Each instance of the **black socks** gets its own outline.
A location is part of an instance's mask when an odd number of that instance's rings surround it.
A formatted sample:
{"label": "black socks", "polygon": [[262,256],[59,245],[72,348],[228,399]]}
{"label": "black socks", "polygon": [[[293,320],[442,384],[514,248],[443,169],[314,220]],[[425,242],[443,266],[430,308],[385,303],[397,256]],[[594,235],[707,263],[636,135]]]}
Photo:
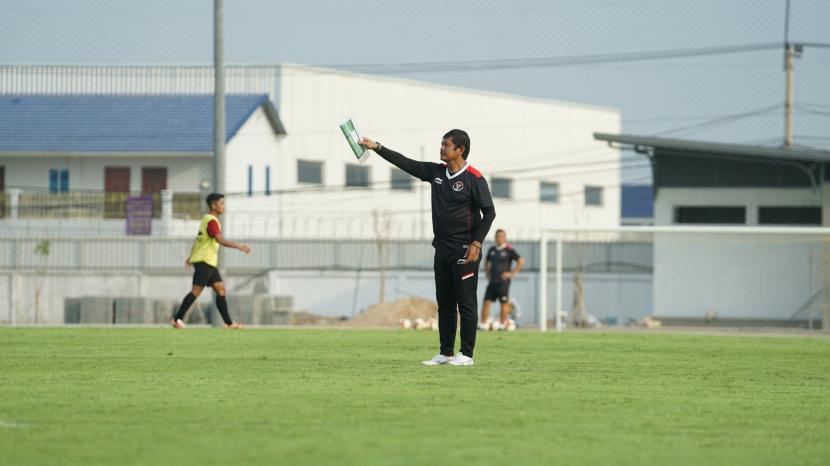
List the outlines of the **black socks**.
{"label": "black socks", "polygon": [[187,294],[183,300],[181,305],[178,311],[175,315],[175,320],[183,320],[185,317],[187,312],[192,305],[196,301],[196,297],[192,292]]}

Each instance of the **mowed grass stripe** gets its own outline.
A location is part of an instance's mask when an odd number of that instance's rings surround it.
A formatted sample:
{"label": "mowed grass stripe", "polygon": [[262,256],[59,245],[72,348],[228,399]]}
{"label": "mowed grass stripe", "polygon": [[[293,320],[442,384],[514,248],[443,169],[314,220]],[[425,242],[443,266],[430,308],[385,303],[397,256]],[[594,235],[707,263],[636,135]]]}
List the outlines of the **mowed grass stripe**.
{"label": "mowed grass stripe", "polygon": [[436,353],[436,332],[332,330],[244,330],[194,329],[0,328],[0,451],[10,465],[47,464],[424,464],[457,461],[473,464],[828,464],[830,452],[830,338],[729,337],[634,334],[542,334],[529,332],[480,334],[474,367],[421,367],[418,362]]}

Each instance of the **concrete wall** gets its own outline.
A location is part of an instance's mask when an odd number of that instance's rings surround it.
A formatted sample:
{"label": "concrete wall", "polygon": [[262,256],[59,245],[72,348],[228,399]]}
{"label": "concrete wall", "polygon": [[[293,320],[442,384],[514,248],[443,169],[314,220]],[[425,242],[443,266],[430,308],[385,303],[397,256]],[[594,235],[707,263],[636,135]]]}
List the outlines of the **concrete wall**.
{"label": "concrete wall", "polygon": [[[64,317],[64,298],[90,296],[127,297],[143,296],[158,299],[180,300],[188,293],[191,287],[192,275],[182,267],[182,273],[168,274],[107,273],[78,271],[54,272],[0,272],[0,323],[8,323],[29,324],[33,323],[54,324],[62,324]],[[243,294],[261,293],[265,288],[264,280],[253,276],[237,274],[226,279],[228,293]],[[213,298],[213,293],[207,290],[198,298],[202,303],[209,303]]]}
{"label": "concrete wall", "polygon": [[[742,235],[672,235],[656,234],[654,244],[654,311],[659,316],[702,318],[706,312],[715,312],[720,318],[789,319],[800,310],[802,315],[812,314],[818,302],[810,303],[811,298],[820,290],[823,271],[819,240],[796,236]],[[747,225],[758,226],[758,206],[821,206],[821,192],[801,188],[660,188],[655,201],[655,225],[669,225],[673,223],[675,206],[743,206],[747,208]]]}
{"label": "concrete wall", "polygon": [[772,319],[789,319],[806,305],[820,289],[823,272],[820,240],[792,237],[749,237],[745,235],[673,235],[657,234],[655,238],[654,303],[655,314],[662,316],[702,318],[706,312],[714,312],[721,318]]}
{"label": "concrete wall", "polygon": [[[274,294],[293,294],[296,310],[309,310],[319,315],[352,317],[364,309],[378,302],[380,288],[378,272],[322,272],[296,272],[274,271],[269,273],[269,291]],[[599,318],[614,316],[622,323],[629,319],[640,319],[651,312],[651,276],[638,274],[585,274],[583,278],[586,308],[589,313]],[[434,275],[430,272],[418,271],[395,271],[387,273],[385,295],[387,300],[416,296],[435,301]],[[531,272],[519,274],[511,286],[511,295],[518,303],[521,310],[520,323],[524,325],[538,325],[538,274]],[[573,299],[573,274],[565,274],[563,285],[564,310],[570,310]],[[556,298],[554,277],[549,277],[548,317],[553,318]],[[479,308],[483,300],[487,283],[482,273],[479,279]]]}
{"label": "concrete wall", "polygon": [[[65,298],[88,296],[144,297],[181,300],[190,288],[191,276],[183,267],[181,273],[149,274],[84,272],[73,271],[40,273],[32,272],[0,272],[0,322],[63,324]],[[271,271],[267,275],[230,273],[225,277],[229,295],[261,293],[293,296],[295,310],[307,310],[320,315],[351,317],[378,301],[380,284],[378,272],[334,271]],[[639,319],[650,313],[651,275],[587,274],[582,277],[587,311],[599,318],[614,316],[622,323],[629,319]],[[434,300],[434,278],[430,271],[394,271],[387,274],[385,292],[387,300],[416,296]],[[517,276],[510,293],[519,304],[521,311],[520,323],[524,325],[538,325],[537,310],[537,274],[529,272]],[[571,308],[573,275],[565,274],[563,297],[566,311]],[[554,280],[552,276],[549,283],[548,316],[552,318],[555,307]],[[487,283],[482,274],[479,283],[479,307],[482,302]],[[206,292],[199,298],[204,304],[213,299],[211,292]],[[36,316],[38,289],[40,310]]]}

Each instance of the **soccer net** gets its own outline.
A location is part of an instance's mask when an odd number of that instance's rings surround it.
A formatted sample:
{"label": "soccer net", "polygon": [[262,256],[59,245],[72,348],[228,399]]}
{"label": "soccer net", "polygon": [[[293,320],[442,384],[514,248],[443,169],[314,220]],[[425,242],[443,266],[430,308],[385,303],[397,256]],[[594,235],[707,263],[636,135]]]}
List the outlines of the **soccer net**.
{"label": "soccer net", "polygon": [[827,271],[830,267],[830,229],[813,227],[667,226],[638,226],[634,227],[561,229],[545,231],[539,243],[539,266],[536,278],[535,322],[543,332],[550,327],[560,331],[567,326],[587,327],[592,326],[634,324],[650,327],[662,325],[769,326],[820,328],[823,320],[827,325],[830,302]]}

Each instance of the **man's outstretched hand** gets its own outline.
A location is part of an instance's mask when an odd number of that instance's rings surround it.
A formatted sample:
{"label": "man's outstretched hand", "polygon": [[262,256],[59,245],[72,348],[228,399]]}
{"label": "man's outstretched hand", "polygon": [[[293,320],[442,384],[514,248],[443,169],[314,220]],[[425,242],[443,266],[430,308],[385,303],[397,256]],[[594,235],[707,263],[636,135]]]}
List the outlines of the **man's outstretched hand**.
{"label": "man's outstretched hand", "polygon": [[367,149],[374,150],[378,149],[380,146],[378,143],[366,137],[363,137],[359,142],[360,145],[367,148]]}

